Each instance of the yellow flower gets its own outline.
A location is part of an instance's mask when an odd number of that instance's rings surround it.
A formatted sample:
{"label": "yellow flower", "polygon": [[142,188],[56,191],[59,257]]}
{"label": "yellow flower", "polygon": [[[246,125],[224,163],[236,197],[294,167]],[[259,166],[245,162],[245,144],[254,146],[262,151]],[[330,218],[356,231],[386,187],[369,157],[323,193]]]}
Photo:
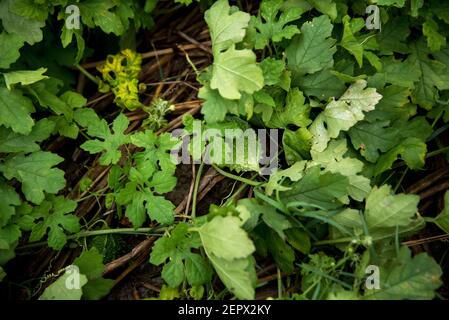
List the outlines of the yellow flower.
{"label": "yellow flower", "polygon": [[100,92],[105,92],[112,90],[115,96],[115,103],[120,106],[127,109],[132,110],[142,107],[142,105],[139,100],[139,89],[143,89],[143,86],[139,86],[138,80],[138,76],[141,70],[141,64],[142,60],[141,55],[129,49],[126,49],[115,55],[109,55],[104,63],[96,69],[102,74],[103,79],[100,83],[99,88]]}

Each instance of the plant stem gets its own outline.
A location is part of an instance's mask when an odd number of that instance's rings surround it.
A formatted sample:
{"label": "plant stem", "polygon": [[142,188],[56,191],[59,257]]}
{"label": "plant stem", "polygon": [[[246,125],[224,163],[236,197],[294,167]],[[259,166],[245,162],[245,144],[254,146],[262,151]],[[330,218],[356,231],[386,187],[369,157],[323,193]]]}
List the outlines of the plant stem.
{"label": "plant stem", "polygon": [[431,152],[427,153],[426,158],[432,157],[439,154],[443,153],[447,151],[449,151],[449,146],[447,147],[445,147]]}
{"label": "plant stem", "polygon": [[[148,228],[125,228],[111,229],[107,229],[88,231],[82,231],[78,233],[71,235],[67,236],[67,240],[69,240],[86,237],[103,235],[112,234],[146,234],[154,232],[159,232],[165,230],[165,227],[158,226],[160,227]],[[47,244],[47,241],[41,241],[39,242],[32,242],[23,246],[17,248],[17,250],[27,249],[42,246]]]}
{"label": "plant stem", "polygon": [[398,182],[397,183],[396,187],[394,189],[394,193],[396,193],[399,188],[400,187],[403,180],[408,171],[408,167],[406,167]]}
{"label": "plant stem", "polygon": [[259,186],[263,183],[259,182],[253,181],[249,179],[244,178],[227,172],[221,169],[217,166],[214,164],[212,164],[213,168],[218,172],[224,176],[229,178],[235,180],[245,183],[252,186]]}
{"label": "plant stem", "polygon": [[282,280],[281,273],[279,268],[277,268],[277,283],[278,289],[277,287],[278,291],[278,299],[282,299],[283,294],[282,285]]}
{"label": "plant stem", "polygon": [[[320,246],[321,245],[331,245],[345,243],[350,243],[355,238],[351,237],[342,237],[344,238],[335,239],[323,240],[315,242],[314,245]],[[399,234],[405,234],[409,232],[418,230],[423,225],[419,226],[421,225],[415,225],[411,227],[408,227],[400,231],[399,230]],[[390,234],[379,235],[377,236],[373,236],[372,239],[373,242],[389,238],[393,236],[394,235],[390,233]],[[421,222],[424,223],[424,219]]]}
{"label": "plant stem", "polygon": [[196,211],[197,197],[199,186],[200,181],[204,165],[204,162],[201,162],[196,176],[195,179],[193,194],[192,203],[192,208],[191,215],[192,219],[195,219],[196,215]]}
{"label": "plant stem", "polygon": [[[235,198],[239,196],[247,187],[247,185],[246,184],[242,184],[226,201],[223,206],[227,206],[232,204],[235,200]],[[251,180],[255,178],[257,175],[257,173],[255,173],[251,176]]]}
{"label": "plant stem", "polygon": [[75,67],[79,69],[82,74],[83,74],[89,79],[98,85],[99,83],[98,79],[95,77],[93,75],[80,65],[79,64],[75,64]]}

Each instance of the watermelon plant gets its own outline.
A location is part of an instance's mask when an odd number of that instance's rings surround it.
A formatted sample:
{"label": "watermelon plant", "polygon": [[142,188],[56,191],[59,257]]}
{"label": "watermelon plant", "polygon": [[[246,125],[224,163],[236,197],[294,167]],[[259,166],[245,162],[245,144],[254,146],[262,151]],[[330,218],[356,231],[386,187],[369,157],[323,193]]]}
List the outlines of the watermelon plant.
{"label": "watermelon plant", "polygon": [[[0,289],[14,299],[195,299],[280,299],[297,300],[442,299],[447,297],[447,242],[449,238],[449,151],[447,130],[449,126],[449,49],[445,40],[449,33],[449,4],[434,0],[276,0],[248,1],[78,0],[1,0],[0,67],[0,210]],[[146,290],[132,290],[124,284],[128,281]]]}

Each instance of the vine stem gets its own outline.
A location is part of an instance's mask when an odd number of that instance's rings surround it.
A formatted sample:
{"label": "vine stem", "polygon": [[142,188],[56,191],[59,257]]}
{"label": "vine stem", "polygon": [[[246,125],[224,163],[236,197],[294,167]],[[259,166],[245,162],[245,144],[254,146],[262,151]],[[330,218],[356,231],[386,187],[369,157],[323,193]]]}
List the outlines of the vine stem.
{"label": "vine stem", "polygon": [[241,177],[227,172],[221,169],[217,166],[214,164],[212,164],[212,167],[218,172],[222,175],[231,179],[236,180],[255,187],[259,186],[263,183],[259,182],[253,181],[252,180]]}
{"label": "vine stem", "polygon": [[[342,237],[344,238],[335,239],[323,240],[314,242],[314,245],[320,246],[323,245],[332,245],[346,243],[350,243],[355,238],[351,237]],[[391,237],[391,234],[387,234],[385,235],[373,236],[372,239],[373,242],[382,240]],[[415,226],[409,227],[400,231],[399,234],[404,234],[411,231],[417,230],[420,226],[421,225],[417,225]],[[422,222],[424,223],[424,219]]]}
{"label": "vine stem", "polygon": [[[159,232],[165,230],[165,227],[158,226],[160,227],[146,228],[127,228],[107,229],[88,231],[82,231],[78,233],[72,235],[66,236],[67,240],[70,240],[79,238],[83,238],[92,236],[96,236],[112,234],[144,234],[154,232]],[[17,250],[27,249],[42,246],[47,244],[47,241],[41,241],[39,242],[32,242],[23,246],[17,248]]]}
{"label": "vine stem", "polygon": [[443,153],[447,151],[449,151],[449,147],[445,147],[428,153],[427,152],[426,158],[432,157],[439,154]]}
{"label": "vine stem", "polygon": [[83,74],[89,79],[98,85],[99,83],[98,79],[95,77],[83,67],[80,65],[79,64],[75,64],[75,67]]}
{"label": "vine stem", "polygon": [[197,174],[195,178],[194,188],[193,192],[192,205],[191,218],[194,219],[195,219],[196,215],[196,211],[197,199],[198,191],[201,177],[204,166],[204,162],[201,162]]}
{"label": "vine stem", "polygon": [[282,299],[283,293],[282,279],[281,272],[279,268],[277,268],[277,285],[278,295],[278,299]]}

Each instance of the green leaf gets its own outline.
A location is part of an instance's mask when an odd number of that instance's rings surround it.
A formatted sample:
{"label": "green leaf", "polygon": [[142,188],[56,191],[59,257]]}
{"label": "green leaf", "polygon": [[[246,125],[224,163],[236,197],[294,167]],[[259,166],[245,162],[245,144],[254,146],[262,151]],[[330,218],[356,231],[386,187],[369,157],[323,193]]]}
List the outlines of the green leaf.
{"label": "green leaf", "polygon": [[35,111],[34,107],[30,99],[24,97],[21,91],[16,89],[10,91],[4,87],[0,87],[0,125],[10,128],[15,132],[23,134],[27,134],[31,132],[34,122],[30,114]]}
{"label": "green leaf", "polygon": [[173,223],[174,219],[174,211],[175,207],[173,203],[161,196],[152,196],[147,199],[146,208],[148,212],[151,219],[163,224],[169,224]]}
{"label": "green leaf", "polygon": [[185,249],[185,244],[188,249],[192,248],[187,236],[188,232],[188,225],[185,223],[179,223],[171,232],[170,236],[165,236],[158,239],[154,244],[150,257],[150,261],[152,264],[159,265],[165,262],[165,260],[176,255],[180,251]]}
{"label": "green leaf", "polygon": [[444,198],[444,208],[440,214],[435,218],[432,221],[441,229],[448,234],[449,234],[449,191],[446,191]]}
{"label": "green leaf", "polygon": [[86,276],[88,280],[87,284],[84,285],[82,289],[83,293],[83,299],[93,300],[97,300],[102,298],[107,295],[115,283],[115,281],[110,279],[103,279],[102,274],[104,270],[103,257],[98,251],[95,247],[83,252],[73,263],[74,265],[78,266],[80,273]]}
{"label": "green leaf", "polygon": [[[255,295],[255,290],[251,273],[255,273],[254,267],[251,266],[250,261],[251,257],[237,259],[230,261],[217,257],[210,253],[208,253],[208,257],[221,280],[230,291],[239,299],[254,299]],[[251,270],[247,269],[251,268]]]}
{"label": "green leaf", "polygon": [[[176,186],[175,167],[167,151],[170,151],[177,142],[172,140],[170,134],[163,134],[157,137],[150,129],[144,132],[140,132],[130,135],[129,141],[138,147],[143,148],[145,150],[134,154],[134,164],[128,173],[129,181],[123,189],[119,190],[116,196],[117,204],[122,205],[126,205],[126,215],[130,220],[135,228],[139,227],[145,222],[147,214],[154,220],[160,223],[167,224],[171,224],[174,220],[174,206],[171,202],[160,196],[155,196],[154,193],[165,193],[170,191]],[[119,171],[113,174],[115,182],[111,183],[118,186],[118,179],[121,174]]]}
{"label": "green leaf", "polygon": [[267,247],[268,251],[273,258],[277,266],[284,272],[294,272],[294,266],[295,254],[293,249],[280,237],[278,233],[271,229],[263,229],[263,237]]}
{"label": "green leaf", "polygon": [[279,11],[283,5],[283,0],[263,0],[260,6],[260,14],[257,18],[253,18],[252,23],[258,31],[255,38],[255,49],[262,49],[269,44],[270,39],[274,42],[279,42],[283,39],[291,39],[296,34],[300,32],[296,25],[286,25],[289,23],[300,18],[302,11],[300,8],[292,8],[279,14]]}
{"label": "green leaf", "polygon": [[290,223],[287,218],[283,215],[276,212],[277,211],[273,208],[269,207],[263,212],[262,219],[266,224],[278,234],[281,239],[285,240],[285,235],[284,231],[292,227]]}
{"label": "green leaf", "polygon": [[299,127],[304,127],[308,126],[312,122],[309,118],[310,106],[307,104],[305,104],[305,99],[301,91],[297,88],[292,88],[287,95],[285,104],[284,108],[275,108],[272,115],[270,119],[267,123],[268,126],[274,128],[284,128],[291,124],[295,125]]}
{"label": "green leaf", "polygon": [[40,147],[38,143],[44,141],[50,136],[53,131],[55,126],[53,122],[45,118],[36,123],[32,130],[28,135],[24,135],[16,133],[11,130],[4,127],[0,127],[0,152],[8,153],[29,152],[39,151]]}
{"label": "green leaf", "polygon": [[284,203],[295,202],[302,202],[328,209],[332,209],[340,207],[343,204],[338,200],[348,194],[347,189],[349,185],[349,181],[348,178],[338,173],[332,173],[330,172],[322,173],[320,168],[317,166],[313,166],[305,172],[304,177],[300,180],[292,185],[290,190],[281,193],[281,198]]}
{"label": "green leaf", "polygon": [[79,127],[73,122],[68,120],[65,116],[61,115],[59,116],[51,116],[46,119],[50,120],[52,122],[54,129],[53,133],[58,133],[62,136],[67,137],[72,139],[76,139],[78,135],[79,131]]}
{"label": "green leaf", "polygon": [[286,63],[281,60],[277,60],[273,58],[265,58],[265,59],[261,61],[259,65],[261,68],[263,73],[265,86],[266,85],[276,85],[280,83],[281,76],[285,69],[285,64]]}
{"label": "green leaf", "polygon": [[297,131],[285,130],[282,138],[282,142],[285,154],[285,157],[288,164],[291,165],[298,161],[310,158],[309,152],[311,148],[311,144],[313,136],[306,128],[299,128]]}
{"label": "green leaf", "polygon": [[[446,23],[449,23],[449,13],[447,9],[449,8],[449,4],[446,2],[436,1],[432,1],[431,9],[432,13],[442,20]],[[417,1],[421,1],[423,0],[419,0]]]}
{"label": "green leaf", "polygon": [[411,0],[411,16],[413,17],[417,17],[419,14],[419,9],[421,9],[424,4],[424,0]]}
{"label": "green leaf", "polygon": [[[4,227],[0,229],[0,264],[3,265],[8,261],[13,258],[14,258],[15,254],[14,250],[22,233],[18,225],[14,224],[9,224]],[[4,250],[6,252],[6,256],[5,254]]]}
{"label": "green leaf", "polygon": [[247,27],[250,19],[250,15],[244,12],[233,10],[230,15],[230,7],[227,0],[218,0],[205,12],[204,16],[205,20],[209,27],[214,55],[215,56],[220,52],[229,48],[234,44],[242,41],[245,35],[245,30]]}
{"label": "green leaf", "polygon": [[[177,298],[180,298],[180,294],[177,288],[170,288],[169,286],[163,285],[161,288],[159,296],[159,298],[154,298],[155,300],[173,300]],[[153,298],[149,298],[149,299],[153,299]]]}
{"label": "green leaf", "polygon": [[79,94],[75,92],[71,91],[65,91],[62,95],[58,96],[59,89],[54,87],[52,83],[48,81],[43,81],[38,83],[34,84],[27,88],[31,92],[39,102],[42,107],[47,108],[51,110],[57,115],[64,115],[67,121],[72,122],[74,113],[74,109],[80,108],[86,103],[86,99]]}
{"label": "green leaf", "polygon": [[285,178],[289,178],[290,181],[296,181],[300,180],[303,176],[303,172],[305,167],[306,161],[300,161],[295,163],[288,168],[283,170],[278,170],[269,176],[269,181],[265,185],[265,193],[270,196],[275,190],[282,191],[290,190],[292,188],[285,186],[281,185],[280,182]]}
{"label": "green leaf", "polygon": [[418,195],[401,194],[397,195],[392,194],[391,186],[387,185],[384,185],[379,188],[374,186],[366,201],[365,216],[366,222],[369,229],[382,228],[401,226],[406,226],[413,222],[413,219],[416,215],[418,211],[417,207],[420,199]]}
{"label": "green leaf", "polygon": [[388,127],[389,121],[378,121],[373,123],[362,122],[353,127],[349,132],[350,138],[355,149],[360,149],[362,155],[370,162],[376,162],[379,156],[379,151],[386,152],[396,144],[399,137],[399,129],[392,127]]}
{"label": "green leaf", "polygon": [[4,162],[0,164],[0,169],[7,179],[15,178],[22,183],[22,190],[27,200],[39,205],[44,199],[44,191],[48,193],[56,193],[65,186],[64,172],[61,170],[53,167],[62,162],[64,160],[57,155],[49,152],[38,151],[27,155],[19,154],[9,158]]}
{"label": "green leaf", "polygon": [[310,238],[306,232],[305,231],[298,228],[293,228],[285,230],[285,235],[286,233],[288,243],[293,247],[304,254],[308,254],[310,251],[311,247],[311,243]]}
{"label": "green leaf", "polygon": [[336,51],[335,42],[331,37],[333,26],[327,16],[323,15],[303,24],[301,28],[301,34],[294,37],[289,45],[286,49],[286,54],[288,62],[288,66],[296,75],[303,75],[307,73],[313,73],[333,66],[333,55]]}
{"label": "green leaf", "polygon": [[82,58],[84,53],[85,47],[85,42],[83,37],[82,36],[82,28],[78,29],[69,29],[64,25],[62,29],[61,38],[61,40],[63,48],[66,48],[72,41],[74,35],[76,40],[77,46],[77,53],[75,58],[75,62],[78,63]]}
{"label": "green leaf", "polygon": [[210,86],[213,89],[218,89],[221,96],[227,99],[239,99],[241,96],[241,92],[245,92],[251,94],[263,88],[264,82],[262,71],[256,62],[256,55],[250,50],[244,49],[236,51],[235,46],[232,46],[224,52],[217,53],[214,57],[214,62],[212,68],[212,76]]}
{"label": "green leaf", "polygon": [[389,128],[387,121],[378,121],[373,123],[363,122],[359,123],[349,131],[349,135],[353,144],[354,148],[359,149],[361,154],[370,162],[376,162],[379,157],[379,151],[386,152],[396,144],[398,137],[398,129],[393,127]]}
{"label": "green leaf", "polygon": [[106,296],[111,290],[115,284],[115,281],[111,279],[96,278],[96,279],[89,280],[87,284],[83,286],[82,290],[83,292],[82,298],[88,300],[99,300]]}
{"label": "green leaf", "polygon": [[123,132],[128,128],[129,122],[128,118],[124,114],[120,113],[118,117],[113,121],[112,128],[113,133],[108,129],[106,121],[92,118],[92,123],[87,123],[88,127],[88,134],[103,139],[101,140],[96,139],[88,141],[82,144],[81,148],[92,154],[103,152],[102,156],[100,158],[100,164],[104,165],[115,164],[120,160],[122,154],[118,147],[129,142],[129,137]]}
{"label": "green leaf", "polygon": [[318,11],[329,16],[333,22],[336,19],[338,14],[337,9],[337,4],[332,0],[307,0],[308,3]]}
{"label": "green leaf", "polygon": [[1,228],[7,225],[13,215],[15,215],[16,211],[15,207],[20,205],[21,201],[19,196],[12,187],[0,180],[0,211],[2,214],[0,217],[0,228]]}
{"label": "green leaf", "polygon": [[340,45],[351,53],[355,57],[357,62],[360,67],[362,67],[363,61],[363,50],[364,52],[363,46],[354,35],[352,29],[352,24],[356,22],[352,21],[350,17],[346,15],[342,20],[344,26],[343,35],[341,40]]}
{"label": "green leaf", "polygon": [[197,230],[200,235],[203,245],[208,254],[224,260],[232,260],[246,257],[254,252],[255,248],[252,242],[246,233],[241,227],[241,222],[239,218],[231,216],[224,217],[218,216],[209,222],[203,225],[199,228]]}
{"label": "green leaf", "polygon": [[[379,72],[382,70],[382,65],[381,60],[377,55],[370,51],[364,51],[363,53],[363,57],[366,58],[371,65],[372,66]],[[362,77],[365,75],[361,75],[358,77]]]}
{"label": "green leaf", "polygon": [[9,68],[11,64],[15,62],[20,56],[19,50],[20,50],[24,43],[21,37],[15,34],[9,34],[4,31],[0,34],[0,54],[2,58],[0,62],[0,68],[4,69]]}
{"label": "green leaf", "polygon": [[206,259],[202,256],[198,254],[194,253],[190,253],[185,256],[185,272],[186,278],[188,282],[191,286],[195,286],[205,284],[209,282],[211,278],[212,272],[211,268]]}
{"label": "green leaf", "polygon": [[386,6],[393,6],[400,7],[398,8],[404,7],[405,3],[406,0],[375,0],[372,2],[379,4],[377,5]]}
{"label": "green leaf", "polygon": [[122,205],[127,205],[126,209],[125,214],[135,228],[142,226],[146,219],[144,205],[146,193],[137,191],[135,183],[128,183],[125,188],[120,191],[116,198],[117,204]]}
{"label": "green leaf", "polygon": [[[41,29],[45,26],[45,19],[47,18],[35,19],[17,14],[17,12],[13,12],[10,8],[17,4],[17,0],[5,0],[0,3],[0,18],[2,21],[3,28],[11,35],[17,38],[15,39],[20,39],[21,44],[18,49],[23,45],[23,42],[27,42],[28,44],[32,45],[39,42],[43,40],[43,33]],[[14,45],[18,45],[18,41]]]}
{"label": "green leaf", "polygon": [[74,276],[73,271],[67,271],[53,283],[45,289],[43,293],[39,298],[39,300],[80,300],[83,293],[81,288],[87,283],[87,279],[85,275],[79,273],[79,288],[74,287],[74,288],[67,286],[67,282],[71,284],[74,280]]}
{"label": "green leaf", "polygon": [[321,100],[327,100],[332,97],[334,98],[342,95],[346,89],[344,81],[335,76],[329,69],[325,69],[314,73],[309,75],[302,76],[296,79],[294,79],[294,83],[298,85],[308,97],[312,96],[318,98]]}
{"label": "green leaf", "polygon": [[390,58],[382,58],[382,72],[378,72],[373,76],[368,79],[368,83],[378,88],[384,87],[386,83],[395,85],[412,89],[415,87],[415,83],[420,80],[420,69],[417,69],[413,62],[409,59],[403,61],[397,60],[392,57]]}
{"label": "green leaf", "polygon": [[100,136],[102,137],[108,135],[108,125],[106,121],[101,121],[100,119],[94,110],[90,108],[83,108],[81,109],[75,110],[74,115],[74,119],[80,126],[88,128],[88,133],[93,136]]}
{"label": "green leaf", "polygon": [[424,35],[427,39],[427,44],[431,51],[433,52],[438,51],[442,48],[446,46],[446,38],[438,32],[438,25],[433,19],[429,18],[423,23],[423,33]]}
{"label": "green leaf", "polygon": [[137,182],[129,182],[124,189],[119,192],[116,199],[118,204],[127,206],[125,214],[128,217],[135,228],[142,226],[146,219],[147,214],[151,219],[163,224],[171,224],[174,220],[174,205],[163,197],[161,196],[154,196],[151,191],[147,189],[141,190],[137,188]]}
{"label": "green leaf", "polygon": [[224,120],[227,113],[232,113],[236,108],[237,103],[235,101],[226,99],[221,96],[217,90],[213,90],[206,86],[204,86],[199,90],[198,95],[199,98],[205,100],[202,105],[201,112],[204,116],[205,120],[209,123],[220,122]]}
{"label": "green leaf", "polygon": [[377,175],[391,168],[392,164],[397,160],[399,155],[401,155],[401,159],[405,161],[408,167],[412,169],[418,169],[424,166],[427,149],[426,143],[421,140],[417,138],[408,138],[403,140],[395,147],[380,157],[377,162],[374,170],[374,174]]}
{"label": "green leaf", "polygon": [[411,53],[407,59],[413,66],[416,70],[420,70],[420,76],[419,81],[416,85],[412,95],[412,101],[417,104],[428,110],[430,110],[436,102],[438,91],[437,89],[442,90],[449,89],[449,84],[447,80],[447,67],[440,61],[428,58],[430,53],[424,41],[422,40],[411,44]]}
{"label": "green leaf", "polygon": [[312,124],[309,129],[313,136],[312,149],[319,152],[324,150],[331,138],[335,138],[339,136],[340,131],[347,131],[359,121],[363,120],[365,116],[363,112],[367,112],[373,110],[377,102],[383,97],[372,88],[366,88],[366,81],[362,80],[358,80],[341,96],[339,100],[331,101],[326,107],[324,111],[319,114]]}
{"label": "green leaf", "polygon": [[394,85],[391,85],[379,90],[379,92],[382,96],[382,98],[376,106],[375,110],[374,110],[367,114],[366,119],[369,122],[374,122],[374,120],[395,120],[405,116],[404,115],[412,116],[414,113],[414,109],[409,103],[409,97],[412,91],[408,88],[402,87]]}
{"label": "green leaf", "polygon": [[10,90],[12,85],[19,83],[22,85],[27,85],[32,84],[41,80],[49,78],[43,74],[48,70],[45,68],[40,68],[33,71],[28,70],[24,71],[16,71],[5,73],[3,74],[7,88]]}
{"label": "green leaf", "polygon": [[[33,18],[41,20],[46,20],[51,9],[48,3],[42,3],[45,4],[41,6],[42,2],[29,0],[16,0],[11,2],[9,8],[10,11],[18,15],[25,17]],[[55,4],[61,3],[61,0],[57,0],[52,2]]]}
{"label": "green leaf", "polygon": [[348,194],[355,200],[361,201],[371,192],[370,180],[362,175],[358,175],[363,171],[363,162],[355,158],[347,157],[344,156],[348,150],[346,140],[342,139],[333,141],[328,145],[327,149],[322,152],[317,152],[312,150],[311,155],[314,163],[319,164],[326,172],[339,173],[349,178]]}
{"label": "green leaf", "polygon": [[18,226],[21,230],[26,231],[30,231],[32,228],[34,224],[34,217],[31,216],[31,211],[32,213],[33,207],[26,202],[22,202],[20,206],[16,207],[16,213],[13,217],[11,221],[13,223]]}
{"label": "green leaf", "polygon": [[302,283],[301,287],[305,289],[309,287],[315,283],[319,283],[320,287],[329,288],[323,292],[327,296],[329,293],[329,291],[333,293],[336,288],[333,286],[328,286],[328,282],[333,282],[333,279],[336,275],[335,269],[336,262],[335,258],[327,255],[323,251],[308,255],[309,259],[301,263],[301,267]]}
{"label": "green leaf", "polygon": [[66,103],[71,109],[77,109],[82,107],[86,105],[87,101],[87,99],[80,94],[76,92],[72,91],[65,91],[60,97],[60,99]]}
{"label": "green leaf", "polygon": [[79,218],[73,215],[69,214],[75,210],[77,206],[77,202],[67,199],[62,196],[58,196],[58,197],[51,195],[38,206],[33,209],[32,216],[36,219],[35,224],[31,230],[30,241],[38,241],[43,238],[49,228],[48,239],[48,246],[56,250],[61,250],[67,242],[67,238],[64,230],[73,233],[79,232],[80,229]]}
{"label": "green leaf", "polygon": [[84,24],[91,28],[98,26],[106,33],[113,33],[119,36],[125,32],[125,28],[120,18],[116,13],[110,10],[116,5],[113,1],[93,0],[87,0],[78,4],[80,11],[80,15]]}
{"label": "green leaf", "polygon": [[251,231],[256,227],[259,222],[259,216],[263,213],[264,209],[263,205],[261,205],[257,199],[253,198],[246,198],[244,199],[240,199],[235,206],[235,210],[239,213],[239,217],[242,221],[242,228],[247,231]]}
{"label": "green leaf", "polygon": [[[361,154],[369,161],[374,163],[378,161],[379,155],[378,149],[384,152],[392,150],[387,156],[383,155],[382,163],[378,163],[379,168],[379,172],[388,169],[397,158],[398,154],[402,154],[406,159],[411,168],[415,169],[421,166],[424,162],[424,155],[426,147],[425,142],[432,132],[432,129],[425,118],[421,117],[417,117],[412,120],[406,121],[403,119],[398,119],[389,126],[387,121],[376,121],[372,123],[362,122],[353,127],[349,132],[354,147],[361,150]],[[403,151],[408,147],[414,148],[414,152]]]}
{"label": "green leaf", "polygon": [[184,269],[184,265],[180,262],[182,261],[173,260],[168,263],[164,265],[163,269],[161,274],[163,278],[167,283],[170,287],[174,288],[178,286],[183,282],[185,275]]}
{"label": "green leaf", "polygon": [[384,25],[382,25],[382,32],[377,33],[376,38],[379,45],[379,49],[386,52],[396,52],[404,54],[409,52],[408,48],[407,39],[411,32],[409,28],[409,20],[407,16],[400,16],[396,17],[390,18],[388,22]]}
{"label": "green leaf", "polygon": [[439,288],[441,284],[440,278],[442,274],[440,266],[430,257],[425,253],[420,253],[412,258],[410,249],[403,245],[400,250],[397,258],[387,264],[380,267],[380,282],[381,286],[380,290],[375,290],[365,291],[365,299],[396,300],[402,299],[415,300],[431,299],[435,297],[435,290]]}
{"label": "green leaf", "polygon": [[104,270],[103,257],[98,251],[95,247],[94,247],[89,250],[83,251],[80,256],[75,259],[73,264],[77,266],[82,274],[86,275],[89,280],[101,277]]}
{"label": "green leaf", "polygon": [[[148,13],[152,12],[155,9],[158,2],[158,0],[146,0],[145,2],[144,11]],[[190,0],[184,0],[187,1],[192,1]]]}
{"label": "green leaf", "polygon": [[210,266],[207,262],[201,255],[191,252],[191,248],[198,248],[201,242],[197,241],[198,234],[189,235],[188,230],[188,225],[184,223],[180,223],[174,228],[169,237],[165,236],[157,240],[153,247],[150,258],[150,262],[156,265],[160,265],[170,258],[170,262],[165,265],[163,269],[163,278],[169,285],[175,287],[181,284],[185,277],[191,286],[202,285],[210,281],[212,274]]}
{"label": "green leaf", "polygon": [[149,186],[155,189],[154,190],[154,191],[160,194],[166,193],[172,191],[173,189],[176,185],[177,180],[171,173],[164,171],[157,171],[152,177],[151,181],[149,182]]}

